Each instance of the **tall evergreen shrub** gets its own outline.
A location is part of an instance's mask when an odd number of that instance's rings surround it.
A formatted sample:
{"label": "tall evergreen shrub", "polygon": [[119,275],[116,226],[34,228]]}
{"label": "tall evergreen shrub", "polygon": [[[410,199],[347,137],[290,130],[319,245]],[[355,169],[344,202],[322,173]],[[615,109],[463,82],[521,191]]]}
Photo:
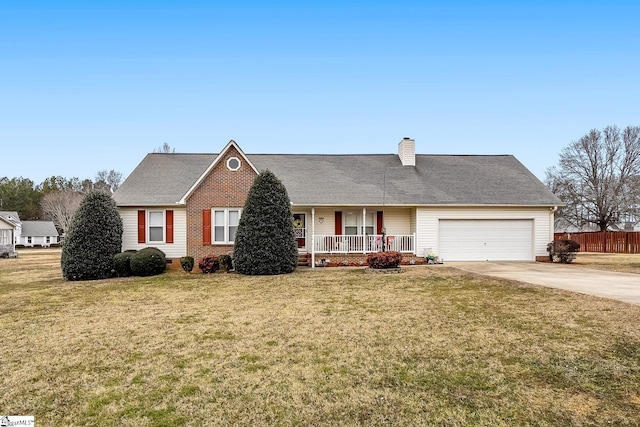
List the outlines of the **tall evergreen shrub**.
{"label": "tall evergreen shrub", "polygon": [[242,214],[235,239],[234,256],[234,267],[237,272],[250,275],[270,275],[290,273],[296,269],[298,252],[294,233],[293,220],[290,201],[286,189],[280,180],[271,172],[267,170],[262,172],[255,180],[249,192]]}
{"label": "tall evergreen shrub", "polygon": [[86,195],[75,213],[62,250],[61,265],[63,277],[67,280],[91,280],[108,278],[114,276],[114,256],[121,252],[123,225],[114,201],[109,194],[97,191]]}

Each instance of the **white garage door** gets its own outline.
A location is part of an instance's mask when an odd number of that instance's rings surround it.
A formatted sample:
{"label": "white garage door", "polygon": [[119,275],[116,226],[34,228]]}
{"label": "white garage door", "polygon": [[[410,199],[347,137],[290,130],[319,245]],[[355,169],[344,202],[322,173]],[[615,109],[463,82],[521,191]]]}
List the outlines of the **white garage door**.
{"label": "white garage door", "polygon": [[439,255],[445,261],[500,261],[504,260],[523,261],[533,261],[532,249],[533,227],[533,220],[439,220]]}

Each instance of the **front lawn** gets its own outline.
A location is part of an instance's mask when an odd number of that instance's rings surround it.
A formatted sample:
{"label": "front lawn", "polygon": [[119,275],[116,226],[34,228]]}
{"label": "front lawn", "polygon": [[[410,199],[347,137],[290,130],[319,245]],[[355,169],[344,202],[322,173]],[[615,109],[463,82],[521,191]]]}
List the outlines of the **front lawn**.
{"label": "front lawn", "polygon": [[574,264],[585,267],[611,271],[615,271],[633,273],[640,273],[640,254],[621,254],[599,253],[587,253],[579,252],[574,262]]}
{"label": "front lawn", "polygon": [[178,270],[150,278],[132,278],[85,282],[64,282],[61,277],[58,252],[33,252],[12,260],[0,260],[0,414],[34,415],[37,425],[199,426],[204,425],[309,425],[572,426],[640,425],[640,306],[507,281],[468,275],[448,266],[412,267],[406,273],[389,275],[365,274],[363,269],[334,268],[298,271],[288,276],[249,277],[232,274],[186,274]]}

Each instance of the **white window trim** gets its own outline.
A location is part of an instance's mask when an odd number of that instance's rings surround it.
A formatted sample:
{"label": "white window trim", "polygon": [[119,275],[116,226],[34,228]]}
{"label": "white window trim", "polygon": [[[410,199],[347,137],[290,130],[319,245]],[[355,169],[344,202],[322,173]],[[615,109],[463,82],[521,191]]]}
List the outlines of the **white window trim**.
{"label": "white window trim", "polygon": [[[159,244],[166,244],[166,210],[157,210],[147,210],[146,215],[146,242],[150,243]],[[162,240],[151,240],[151,227],[153,226],[155,228],[162,227]],[[162,222],[161,226],[151,224],[151,220],[150,219],[151,213],[162,213]]]}
{"label": "white window trim", "polygon": [[[241,208],[211,208],[211,239],[212,245],[225,245],[234,244],[234,241],[229,241],[229,211],[237,211],[239,215],[239,221],[241,217],[243,209]],[[215,240],[215,230],[216,226],[221,226],[216,224],[215,219],[215,213],[220,211],[224,212],[224,224],[221,225],[224,227],[224,241],[219,241]]]}

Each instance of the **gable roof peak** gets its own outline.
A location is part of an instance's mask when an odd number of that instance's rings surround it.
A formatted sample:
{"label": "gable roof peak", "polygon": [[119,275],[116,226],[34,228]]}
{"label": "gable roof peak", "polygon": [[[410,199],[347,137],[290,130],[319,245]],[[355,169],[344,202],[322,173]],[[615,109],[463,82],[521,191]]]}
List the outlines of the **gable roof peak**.
{"label": "gable roof peak", "polygon": [[243,159],[246,164],[250,166],[253,171],[258,175],[259,171],[249,159],[237,143],[232,139],[228,143],[220,152],[205,171],[201,175],[183,196],[177,204],[186,204],[186,201],[189,197],[195,190],[200,184],[209,174],[213,169],[225,156],[228,151],[234,148]]}

